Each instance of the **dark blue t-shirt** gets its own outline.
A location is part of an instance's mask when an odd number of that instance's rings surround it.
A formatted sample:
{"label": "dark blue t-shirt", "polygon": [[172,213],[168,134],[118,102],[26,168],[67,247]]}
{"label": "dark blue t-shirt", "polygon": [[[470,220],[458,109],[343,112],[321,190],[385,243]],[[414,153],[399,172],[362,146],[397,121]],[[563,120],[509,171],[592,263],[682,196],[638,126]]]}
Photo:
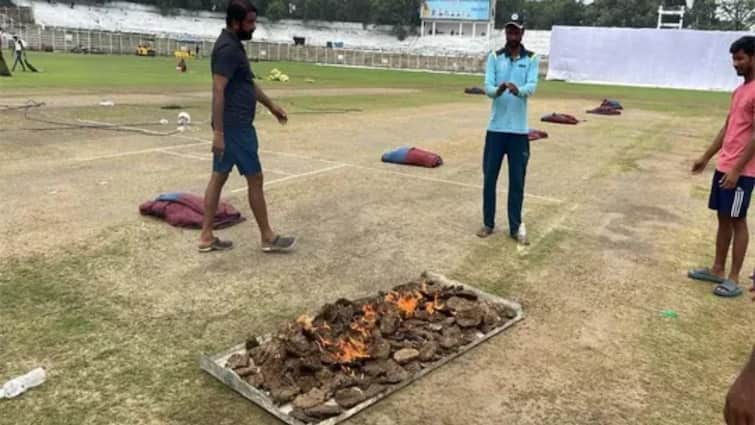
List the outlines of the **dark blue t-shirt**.
{"label": "dark blue t-shirt", "polygon": [[214,45],[211,57],[211,68],[212,74],[217,74],[228,78],[228,83],[225,88],[224,127],[249,127],[254,120],[257,100],[254,88],[254,76],[243,45],[236,35],[224,28]]}

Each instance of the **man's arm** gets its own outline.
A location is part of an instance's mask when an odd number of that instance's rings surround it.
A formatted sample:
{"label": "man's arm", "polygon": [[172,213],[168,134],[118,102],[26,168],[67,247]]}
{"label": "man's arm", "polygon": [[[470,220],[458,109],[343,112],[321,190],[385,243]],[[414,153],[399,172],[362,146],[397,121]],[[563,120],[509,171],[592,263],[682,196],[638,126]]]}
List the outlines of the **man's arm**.
{"label": "man's arm", "polygon": [[256,95],[257,101],[262,104],[278,119],[279,123],[284,124],[287,122],[287,115],[285,111],[280,107],[273,102],[266,94],[258,84],[254,83],[253,82]]}
{"label": "man's arm", "polygon": [[256,95],[257,101],[265,106],[269,111],[275,106],[271,99],[266,95],[262,89],[259,84],[253,82]]}
{"label": "man's arm", "polygon": [[505,89],[505,83],[501,84],[500,86],[496,85],[496,56],[494,52],[491,52],[488,56],[486,65],[485,80],[484,79],[485,92],[487,96],[494,99],[498,97],[502,94]]}
{"label": "man's arm", "polygon": [[224,150],[224,107],[225,103],[224,98],[224,92],[229,79],[219,74],[213,74],[213,90],[212,113],[213,142],[212,151],[216,154],[221,155]]}
{"label": "man's arm", "polygon": [[755,352],[754,350],[748,363],[741,372],[739,376],[731,387],[727,395],[724,411],[724,417],[727,425],[751,424],[755,423]]}
{"label": "man's arm", "polygon": [[724,125],[719,132],[715,138],[713,142],[702,156],[694,163],[692,168],[692,172],[696,174],[700,173],[704,170],[708,163],[719,150],[721,149],[728,124],[728,116]]}
{"label": "man's arm", "polygon": [[533,55],[530,60],[531,60],[527,75],[525,84],[521,87],[518,88],[517,96],[522,97],[528,97],[534,94],[537,88],[539,76],[539,58]]}

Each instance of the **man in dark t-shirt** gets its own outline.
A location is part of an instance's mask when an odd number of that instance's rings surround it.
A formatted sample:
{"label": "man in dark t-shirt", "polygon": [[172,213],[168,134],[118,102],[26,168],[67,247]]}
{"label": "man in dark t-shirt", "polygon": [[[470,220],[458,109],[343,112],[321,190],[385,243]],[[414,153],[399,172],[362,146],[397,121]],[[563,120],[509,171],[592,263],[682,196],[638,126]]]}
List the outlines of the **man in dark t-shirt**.
{"label": "man in dark t-shirt", "polygon": [[213,235],[213,222],[222,189],[234,165],[247,180],[249,202],[261,233],[261,244],[263,252],[277,252],[292,250],[296,242],[295,237],[277,235],[269,224],[263,188],[263,175],[258,153],[258,143],[256,131],[253,125],[257,102],[264,104],[282,125],[287,122],[287,114],[282,108],[272,102],[254,81],[254,76],[242,42],[250,39],[256,25],[256,9],[249,0],[233,0],[228,4],[226,20],[227,27],[223,30],[215,43],[211,57],[211,66],[213,78],[212,123],[213,133],[213,172],[205,194],[205,205],[203,225],[199,243],[199,252],[208,252],[230,249],[233,245],[231,241],[223,241]]}

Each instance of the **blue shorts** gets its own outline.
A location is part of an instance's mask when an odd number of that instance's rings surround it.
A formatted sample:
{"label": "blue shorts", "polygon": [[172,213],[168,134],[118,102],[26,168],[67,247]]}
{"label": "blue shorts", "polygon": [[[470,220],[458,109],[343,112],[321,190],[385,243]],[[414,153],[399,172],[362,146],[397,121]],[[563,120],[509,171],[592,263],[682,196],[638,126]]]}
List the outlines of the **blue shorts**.
{"label": "blue shorts", "polygon": [[723,189],[720,185],[720,181],[725,174],[717,170],[714,174],[709,203],[709,208],[729,217],[734,218],[742,218],[746,217],[754,185],[755,185],[755,178],[744,176],[740,177],[736,187],[733,189]]}
{"label": "blue shorts", "polygon": [[213,156],[213,171],[218,173],[227,174],[236,166],[240,174],[245,176],[261,174],[262,169],[258,153],[258,141],[256,131],[252,125],[248,127],[232,128],[225,127],[224,132],[224,151],[222,156],[216,155]]}

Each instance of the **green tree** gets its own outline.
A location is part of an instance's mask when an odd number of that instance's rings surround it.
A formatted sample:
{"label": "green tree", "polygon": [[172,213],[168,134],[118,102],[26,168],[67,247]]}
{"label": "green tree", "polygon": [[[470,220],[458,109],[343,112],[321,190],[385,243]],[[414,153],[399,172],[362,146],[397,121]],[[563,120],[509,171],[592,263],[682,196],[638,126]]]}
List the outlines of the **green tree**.
{"label": "green tree", "polygon": [[722,24],[718,18],[717,13],[717,7],[716,0],[695,0],[694,4],[685,18],[685,25],[691,29],[705,30],[722,29]]}
{"label": "green tree", "polygon": [[595,0],[592,4],[588,5],[586,11],[586,23],[596,26],[617,27],[655,27],[657,23],[657,17],[658,3],[653,0]]}
{"label": "green tree", "polygon": [[581,1],[573,0],[547,0],[549,1],[530,2],[526,3],[524,8],[528,28],[537,29],[549,30],[555,25],[566,25],[577,26],[584,25],[586,6]]}
{"label": "green tree", "polygon": [[519,13],[525,21],[527,29],[544,30],[550,30],[553,25],[584,25],[586,6],[581,0],[548,0],[536,1],[514,0],[499,0],[496,4],[496,15],[495,20],[497,28],[501,28],[510,18],[513,13]]}
{"label": "green tree", "polygon": [[266,12],[265,16],[272,21],[277,21],[286,18],[288,15],[288,3],[284,0],[271,0],[267,6]]}
{"label": "green tree", "polygon": [[728,22],[729,29],[736,30],[742,30],[747,29],[752,26],[755,21],[753,14],[753,10],[755,9],[755,0],[720,0],[718,6],[718,10],[722,18],[722,20]]}

